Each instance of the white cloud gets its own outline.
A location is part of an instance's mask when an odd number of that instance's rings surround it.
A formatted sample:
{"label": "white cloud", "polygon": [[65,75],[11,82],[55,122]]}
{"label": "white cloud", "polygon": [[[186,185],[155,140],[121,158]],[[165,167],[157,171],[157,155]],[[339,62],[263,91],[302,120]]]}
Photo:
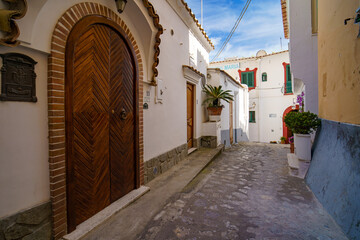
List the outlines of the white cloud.
{"label": "white cloud", "polygon": [[213,37],[209,39],[211,40],[211,41],[214,45],[215,46],[219,45],[219,44],[221,41],[221,37]]}

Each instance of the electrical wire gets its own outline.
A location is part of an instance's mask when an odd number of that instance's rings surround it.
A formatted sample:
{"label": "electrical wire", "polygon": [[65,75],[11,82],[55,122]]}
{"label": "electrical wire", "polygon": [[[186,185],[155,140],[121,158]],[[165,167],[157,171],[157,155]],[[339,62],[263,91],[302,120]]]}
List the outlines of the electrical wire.
{"label": "electrical wire", "polygon": [[216,55],[212,58],[211,62],[215,60],[214,59],[218,58],[219,56],[225,48],[228,43],[236,30],[239,24],[247,10],[252,0],[247,0],[247,1],[239,16],[230,32],[225,41],[221,47]]}

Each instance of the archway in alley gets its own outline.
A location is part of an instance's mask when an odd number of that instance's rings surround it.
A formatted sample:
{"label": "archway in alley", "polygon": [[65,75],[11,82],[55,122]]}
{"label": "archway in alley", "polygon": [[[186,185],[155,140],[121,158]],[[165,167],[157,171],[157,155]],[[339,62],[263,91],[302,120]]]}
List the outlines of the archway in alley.
{"label": "archway in alley", "polygon": [[297,105],[295,109],[291,106],[290,106],[284,111],[282,120],[283,122],[283,136],[286,138],[285,143],[288,144],[289,142],[289,138],[294,135],[293,134],[291,130],[287,127],[284,121],[286,115],[291,112],[293,111],[297,111],[299,110],[299,106]]}

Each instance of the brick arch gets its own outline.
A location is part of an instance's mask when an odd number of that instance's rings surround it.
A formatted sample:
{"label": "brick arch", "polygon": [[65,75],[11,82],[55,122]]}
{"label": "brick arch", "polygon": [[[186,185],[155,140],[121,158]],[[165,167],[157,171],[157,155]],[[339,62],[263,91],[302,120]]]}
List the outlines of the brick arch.
{"label": "brick arch", "polygon": [[77,22],[85,16],[94,15],[100,15],[112,20],[124,31],[131,43],[133,48],[138,66],[139,90],[138,96],[139,122],[139,139],[140,185],[143,185],[144,181],[143,156],[143,81],[143,65],[138,45],[131,32],[122,19],[114,12],[110,9],[97,3],[91,3],[87,2],[77,4],[68,9],[60,18],[57,23],[53,32],[51,43],[51,51],[48,60],[48,108],[49,130],[49,162],[50,184],[50,196],[52,204],[52,210],[53,232],[54,239],[59,239],[67,233],[66,169],[65,145],[66,141],[65,136],[65,51],[67,40],[71,30]]}

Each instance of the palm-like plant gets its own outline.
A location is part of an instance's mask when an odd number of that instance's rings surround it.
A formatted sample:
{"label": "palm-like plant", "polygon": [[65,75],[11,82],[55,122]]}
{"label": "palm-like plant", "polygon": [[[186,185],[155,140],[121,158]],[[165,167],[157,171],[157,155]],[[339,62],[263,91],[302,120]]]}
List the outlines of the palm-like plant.
{"label": "palm-like plant", "polygon": [[205,104],[208,102],[210,102],[209,107],[222,107],[220,100],[225,100],[223,101],[229,102],[234,100],[230,90],[223,90],[221,85],[218,87],[207,84],[208,85],[204,86],[203,91],[207,96],[208,97],[204,100],[203,104]]}

